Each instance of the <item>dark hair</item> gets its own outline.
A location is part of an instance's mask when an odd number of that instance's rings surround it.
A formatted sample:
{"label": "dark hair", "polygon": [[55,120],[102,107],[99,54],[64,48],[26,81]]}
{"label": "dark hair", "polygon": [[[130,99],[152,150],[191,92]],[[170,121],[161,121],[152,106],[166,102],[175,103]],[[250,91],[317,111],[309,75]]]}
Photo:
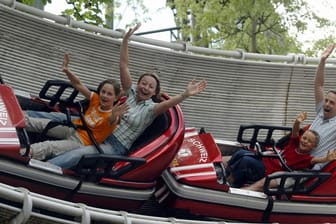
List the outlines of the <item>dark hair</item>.
{"label": "dark hair", "polygon": [[155,95],[152,96],[152,100],[155,102],[159,102],[161,101],[160,98],[161,98],[160,91],[161,87],[160,86],[160,81],[158,77],[155,73],[145,73],[141,75],[138,80],[137,84],[139,84],[143,77],[148,76],[153,77],[156,81],[157,85],[155,91]]}
{"label": "dark hair", "polygon": [[332,93],[336,95],[336,90],[328,90],[327,94],[328,93]]}
{"label": "dark hair", "polygon": [[97,90],[98,96],[102,88],[105,84],[110,84],[114,87],[115,95],[118,96],[119,96],[121,91],[121,87],[119,81],[118,81],[114,79],[107,79],[103,81],[98,85],[98,86]]}

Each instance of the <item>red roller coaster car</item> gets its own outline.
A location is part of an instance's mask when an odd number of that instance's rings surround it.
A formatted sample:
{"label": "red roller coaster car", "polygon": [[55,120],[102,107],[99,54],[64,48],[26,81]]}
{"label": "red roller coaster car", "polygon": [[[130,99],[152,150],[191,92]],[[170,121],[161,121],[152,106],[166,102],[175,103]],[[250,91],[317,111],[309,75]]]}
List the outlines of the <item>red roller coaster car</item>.
{"label": "red roller coaster car", "polygon": [[184,120],[179,106],[174,107],[157,118],[132,146],[134,150],[129,156],[113,156],[99,153],[82,158],[74,170],[63,170],[44,161],[30,160],[28,156],[20,155],[20,148],[29,146],[34,140],[34,136],[25,131],[25,121],[22,109],[37,109],[41,111],[60,111],[67,108],[72,114],[76,114],[75,103],[78,94],[69,83],[57,80],[52,80],[47,82],[40,92],[40,96],[36,98],[13,92],[12,88],[4,84],[0,84],[0,105],[1,109],[0,128],[0,174],[1,182],[14,186],[24,187],[34,192],[53,197],[103,208],[116,209],[121,209],[133,212],[152,196],[155,190],[157,179],[167,167],[178,150],[183,140],[184,130]]}
{"label": "red roller coaster car", "polygon": [[[279,138],[278,144],[275,145],[272,136],[275,132],[289,132],[291,128],[260,125],[253,125],[249,126],[240,126],[237,142],[224,141],[216,145],[210,134],[200,134],[196,132],[185,138],[183,144],[170,165],[163,173],[155,194],[157,199],[162,206],[172,208],[193,214],[220,219],[250,222],[275,223],[336,223],[336,161],[329,162],[322,170],[288,171],[267,176],[263,193],[230,187],[225,178],[225,171],[221,159],[222,155],[229,155],[244,146],[252,150],[256,148],[268,150],[280,149],[287,137]],[[279,188],[269,188],[270,180],[280,178],[281,182]],[[272,156],[282,160],[280,153],[269,154],[261,151],[259,156]],[[296,183],[289,187],[285,187],[285,182],[289,177]]]}
{"label": "red roller coaster car", "polygon": [[[14,186],[27,188],[31,191],[57,198],[104,208],[132,211],[138,211],[146,202],[155,200],[155,205],[170,216],[181,212],[199,217],[250,222],[266,222],[289,223],[297,222],[316,223],[336,223],[336,161],[330,163],[321,170],[294,171],[271,175],[267,177],[263,193],[233,188],[227,182],[222,159],[222,155],[231,155],[243,146],[253,150],[257,148],[267,150],[274,145],[280,150],[285,138],[281,137],[273,145],[276,131],[282,136],[289,132],[291,128],[258,125],[242,126],[239,131],[237,141],[216,141],[211,134],[191,128],[185,129],[181,110],[178,105],[156,119],[133,146],[135,150],[128,156],[115,156],[98,153],[94,155],[83,157],[74,170],[64,170],[43,161],[30,160],[26,155],[20,155],[20,148],[29,146],[34,141],[34,137],[25,131],[25,121],[22,109],[29,109],[45,111],[66,111],[77,115],[75,104],[77,93],[68,82],[54,80],[47,82],[41,91],[40,96],[36,98],[13,91],[11,87],[4,84],[0,84],[0,174],[1,182]],[[294,185],[289,187],[282,185],[275,189],[268,189],[269,181],[275,178],[281,178],[283,184],[288,177],[296,180]]]}

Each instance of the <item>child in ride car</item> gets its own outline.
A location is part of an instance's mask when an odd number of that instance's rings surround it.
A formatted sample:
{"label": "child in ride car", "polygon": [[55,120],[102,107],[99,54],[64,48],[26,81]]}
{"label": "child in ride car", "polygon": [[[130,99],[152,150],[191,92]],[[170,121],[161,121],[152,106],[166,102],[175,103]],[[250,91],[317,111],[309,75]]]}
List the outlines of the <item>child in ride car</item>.
{"label": "child in ride car", "polygon": [[[242,149],[236,152],[228,162],[229,171],[230,175],[228,179],[234,187],[242,187],[251,180],[251,182],[258,181],[244,188],[246,189],[262,191],[265,179],[264,176],[279,171],[286,171],[279,159],[267,157],[263,157],[262,161],[254,156],[251,156],[251,152]],[[336,151],[329,152],[325,157],[314,157],[310,155],[311,151],[315,149],[319,142],[319,136],[317,132],[311,129],[306,130],[301,137],[299,133],[300,125],[307,117],[307,112],[300,112],[294,122],[291,135],[289,142],[282,151],[282,155],[288,167],[293,170],[300,170],[310,168],[317,163],[323,163],[334,160],[336,159]],[[275,181],[271,183],[272,186],[276,186],[279,184]]]}
{"label": "child in ride car", "polygon": [[[72,84],[72,86],[85,96],[91,102],[83,117],[84,122],[80,119],[76,119],[72,122],[79,127],[85,125],[91,131],[93,136],[98,144],[102,143],[115,129],[119,121],[119,117],[128,111],[128,105],[119,103],[114,106],[114,103],[119,99],[120,91],[120,85],[118,81],[111,79],[106,80],[100,83],[98,87],[98,93],[90,91],[87,87],[83,85],[79,78],[68,68],[70,58],[68,53],[64,54],[63,70]],[[49,129],[46,134],[48,137],[52,137],[61,140],[39,142],[31,145],[30,148],[30,156],[35,159],[42,160],[82,146],[92,145],[93,143],[86,129],[84,128],[76,128],[63,125],[59,125]],[[50,121],[50,119],[34,118],[26,115],[26,131],[33,132],[42,133]],[[20,152],[25,153],[26,149],[22,149]]]}

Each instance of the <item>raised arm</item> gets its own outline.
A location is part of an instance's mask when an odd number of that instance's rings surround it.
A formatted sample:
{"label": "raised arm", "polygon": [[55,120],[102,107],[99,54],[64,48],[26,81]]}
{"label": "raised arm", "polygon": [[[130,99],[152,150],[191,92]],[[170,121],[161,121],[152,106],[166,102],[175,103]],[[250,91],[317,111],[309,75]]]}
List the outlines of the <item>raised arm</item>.
{"label": "raised arm", "polygon": [[327,155],[323,157],[314,157],[311,161],[312,164],[321,163],[325,163],[331,161],[336,160],[336,150],[332,150],[334,151],[328,151]]}
{"label": "raised arm", "polygon": [[72,72],[71,71],[68,67],[69,61],[70,63],[70,58],[69,53],[65,53],[64,57],[63,66],[63,70],[67,76],[71,83],[74,88],[76,89],[88,99],[90,99],[91,93],[91,92],[87,87],[83,85],[79,78]]}
{"label": "raised arm", "polygon": [[307,116],[307,113],[306,112],[302,112],[298,114],[293,124],[292,133],[292,137],[298,137],[299,135],[300,128],[300,124],[305,120],[306,120]]}
{"label": "raised arm", "polygon": [[319,64],[317,68],[316,74],[315,77],[314,85],[315,103],[316,105],[320,103],[320,102],[324,100],[324,76],[325,64],[327,59],[331,54],[333,51],[335,47],[335,44],[331,44],[333,45],[328,46],[328,48],[322,53]]}
{"label": "raised arm", "polygon": [[197,82],[196,80],[192,80],[188,85],[185,91],[182,93],[170,98],[171,99],[161,102],[154,107],[154,112],[157,116],[158,115],[166,111],[171,107],[180,103],[184,100],[190,96],[192,96],[196,95],[201,92],[206,88],[207,82],[204,80],[199,81]]}
{"label": "raised arm", "polygon": [[129,69],[128,50],[128,45],[129,39],[133,34],[136,30],[138,30],[141,25],[139,22],[134,28],[128,30],[128,31],[124,36],[121,44],[120,55],[120,65],[119,63],[120,71],[120,79],[123,90],[123,91],[127,92],[127,90],[131,87],[132,83],[132,81]]}

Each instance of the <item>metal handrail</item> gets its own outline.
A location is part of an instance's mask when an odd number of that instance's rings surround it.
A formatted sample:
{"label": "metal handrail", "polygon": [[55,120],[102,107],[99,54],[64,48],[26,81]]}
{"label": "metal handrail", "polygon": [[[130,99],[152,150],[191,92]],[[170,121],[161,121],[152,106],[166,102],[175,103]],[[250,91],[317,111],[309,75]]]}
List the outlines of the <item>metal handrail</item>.
{"label": "metal handrail", "polygon": [[[70,222],[73,223],[90,223],[93,221],[107,221],[110,223],[114,223],[127,224],[125,223],[162,224],[176,223],[185,224],[217,224],[225,222],[180,219],[167,217],[158,217],[134,214],[123,211],[115,211],[91,207],[84,204],[65,201],[45,196],[31,192],[26,189],[13,187],[0,183],[0,200],[1,198],[0,208],[1,212],[6,209],[9,212],[17,214],[10,217],[9,223],[25,223],[31,218],[37,219],[42,222],[44,220],[50,223],[69,223],[68,219],[57,218],[47,214],[39,215],[35,210],[48,210],[50,214],[54,213],[60,215],[73,217],[80,222]],[[22,205],[17,207],[15,206],[7,205],[3,204],[4,201],[8,201],[12,204],[19,204]]]}

